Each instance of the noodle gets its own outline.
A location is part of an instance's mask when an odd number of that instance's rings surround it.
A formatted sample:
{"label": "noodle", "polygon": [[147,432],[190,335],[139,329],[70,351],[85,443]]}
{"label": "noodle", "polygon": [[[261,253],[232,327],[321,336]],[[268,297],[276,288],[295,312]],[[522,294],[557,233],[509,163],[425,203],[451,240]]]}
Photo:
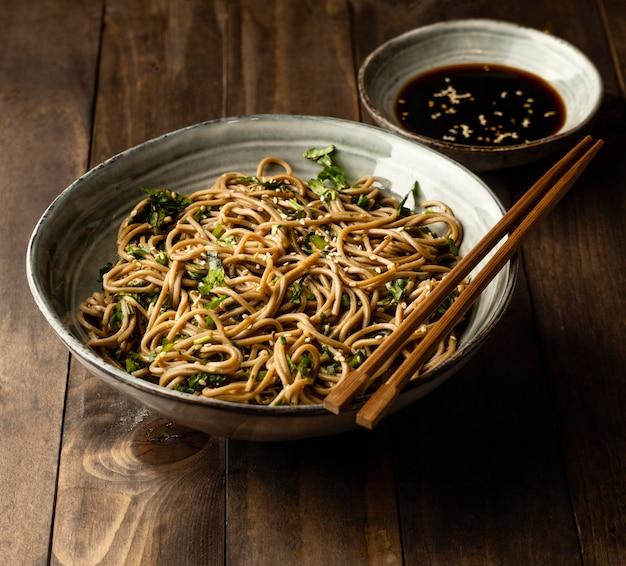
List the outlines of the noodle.
{"label": "noodle", "polygon": [[[456,253],[462,238],[462,226],[449,208],[438,200],[424,203],[424,212],[410,213],[395,200],[385,196],[372,176],[364,177],[350,187],[307,183],[296,177],[288,163],[276,158],[265,158],[252,178],[236,172],[224,173],[213,186],[185,197],[168,191],[147,191],[150,196],[138,203],[118,230],[118,261],[102,276],[103,292],[96,292],[80,305],[79,320],[89,335],[89,345],[130,374],[182,392],[250,404],[320,404],[332,387],[359,365],[433,288],[458,260]],[[373,389],[385,373],[411,351],[440,313],[434,313],[398,352],[397,360],[389,360],[367,387]],[[451,334],[415,377],[454,354],[457,339]],[[270,167],[283,169],[280,174],[265,174]],[[461,285],[449,299],[463,290]]]}

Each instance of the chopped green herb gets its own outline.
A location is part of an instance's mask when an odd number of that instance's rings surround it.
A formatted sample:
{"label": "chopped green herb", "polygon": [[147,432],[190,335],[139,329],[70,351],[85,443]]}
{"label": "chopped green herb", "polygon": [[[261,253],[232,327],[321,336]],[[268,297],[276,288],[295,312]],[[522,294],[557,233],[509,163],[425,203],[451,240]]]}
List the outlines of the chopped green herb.
{"label": "chopped green herb", "polygon": [[416,205],[419,199],[420,187],[418,181],[415,181],[411,189],[404,197],[400,203],[398,207],[398,212],[401,216],[405,216],[411,214],[412,210],[405,206],[409,196],[413,196],[414,205]]}
{"label": "chopped green herb", "polygon": [[280,189],[285,186],[283,180],[274,180],[272,179],[264,181],[255,176],[248,176],[246,177],[240,177],[233,179],[233,182],[237,183],[254,185],[259,186],[266,188],[273,189]]}
{"label": "chopped green herb", "polygon": [[136,371],[144,368],[148,365],[144,361],[140,359],[140,354],[134,351],[130,351],[127,356],[125,360],[125,367],[127,372],[131,373]]}
{"label": "chopped green herb", "polygon": [[322,201],[328,202],[336,199],[337,195],[337,190],[326,185],[322,179],[316,178],[309,181],[309,186],[313,192],[319,196]]}
{"label": "chopped green herb", "polygon": [[221,296],[207,303],[206,302],[205,308],[208,309],[213,310],[219,306],[222,302],[228,298],[228,295],[221,295]]}
{"label": "chopped green herb", "polygon": [[296,281],[290,287],[291,291],[291,295],[289,299],[290,303],[298,305],[301,304],[302,287],[301,283]]}
{"label": "chopped green herb", "polygon": [[312,148],[304,152],[303,156],[307,159],[311,160],[324,166],[332,164],[332,160],[330,156],[336,149],[334,145],[330,145],[325,148]]}
{"label": "chopped green herb", "polygon": [[200,222],[208,218],[207,212],[211,212],[211,207],[202,207],[195,213],[193,218],[196,222]]}
{"label": "chopped green herb", "polygon": [[217,241],[218,243],[223,245],[226,247],[233,248],[233,245],[236,241],[235,236],[231,234],[231,235],[227,236],[223,238],[219,238]]}
{"label": "chopped green herb", "polygon": [[99,277],[98,282],[102,282],[103,280],[104,275],[110,271],[114,265],[110,262],[109,262],[103,266],[99,269]]}
{"label": "chopped green herb", "polygon": [[344,172],[338,166],[334,165],[326,165],[319,174],[318,178],[322,180],[328,180],[339,190],[346,187],[347,183]]}
{"label": "chopped green herb", "polygon": [[371,205],[372,201],[367,195],[363,194],[359,194],[357,201],[357,206],[358,206],[366,210],[369,209],[370,205]]}
{"label": "chopped green herb", "polygon": [[205,387],[216,388],[222,385],[226,381],[227,377],[223,375],[215,374],[211,374],[203,372],[199,372],[190,376],[182,383],[174,386],[174,389],[187,393],[201,392]]}
{"label": "chopped green herb", "polygon": [[324,345],[322,347],[322,353],[326,355],[329,359],[329,363],[325,366],[326,373],[329,375],[336,375],[336,369],[341,365],[334,357],[328,346]]}
{"label": "chopped green herb", "polygon": [[158,293],[135,293],[121,292],[116,294],[117,297],[121,297],[125,296],[133,298],[138,304],[147,309],[152,302],[158,297]]}
{"label": "chopped green herb", "polygon": [[225,273],[220,259],[216,251],[211,251],[207,253],[207,260],[209,267],[207,274],[198,284],[198,291],[203,295],[209,295],[211,291],[215,286],[219,286],[225,284]]}
{"label": "chopped green herb", "polygon": [[298,365],[298,371],[301,376],[305,378],[310,378],[311,369],[312,363],[312,358],[309,352],[305,351]]}
{"label": "chopped green herb", "polygon": [[348,361],[349,368],[355,369],[359,367],[363,363],[367,357],[366,351],[362,349],[357,349],[354,353],[353,357]]}
{"label": "chopped green herb", "polygon": [[[333,162],[332,155],[335,150],[335,146],[331,145],[325,148],[312,148],[304,152],[303,156],[308,159],[322,166],[322,169],[316,178],[309,181],[309,185],[312,191],[319,196],[324,201],[328,202],[337,198],[337,191],[345,188],[348,185],[344,171]],[[329,181],[334,189],[328,186],[324,181]]]}
{"label": "chopped green herb", "polygon": [[410,280],[407,279],[399,278],[393,280],[386,283],[386,287],[390,294],[394,302],[398,304],[403,300],[406,295],[407,286]]}
{"label": "chopped green herb", "polygon": [[129,223],[141,223],[146,222],[156,230],[160,229],[166,218],[174,215],[180,212],[194,201],[178,193],[167,190],[162,190],[158,191],[147,188],[141,188],[142,191],[149,195],[148,199],[144,207],[138,211],[136,215],[130,219]]}
{"label": "chopped green herb", "polygon": [[284,212],[292,219],[300,219],[306,217],[306,212],[303,206],[295,199],[289,199],[289,203],[293,210],[288,210]]}
{"label": "chopped green herb", "polygon": [[129,244],[127,247],[126,251],[128,254],[136,259],[142,259],[150,254],[150,250],[145,246],[135,247]]}
{"label": "chopped green herb", "polygon": [[444,314],[450,307],[459,295],[459,293],[457,290],[453,290],[448,296],[441,304],[437,309],[433,315],[433,318],[438,318]]}
{"label": "chopped green herb", "polygon": [[448,244],[450,249],[450,253],[455,256],[459,256],[459,249],[455,241],[451,238],[448,239]]}
{"label": "chopped green herb", "polygon": [[109,319],[108,326],[113,330],[119,330],[123,323],[124,319],[123,304],[125,304],[121,301],[116,303],[113,313]]}

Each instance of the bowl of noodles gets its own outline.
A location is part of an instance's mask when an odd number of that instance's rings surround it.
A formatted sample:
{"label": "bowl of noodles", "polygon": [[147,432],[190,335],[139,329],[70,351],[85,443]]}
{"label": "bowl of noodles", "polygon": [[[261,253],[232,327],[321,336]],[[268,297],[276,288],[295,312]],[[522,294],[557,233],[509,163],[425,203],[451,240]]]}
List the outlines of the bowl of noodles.
{"label": "bowl of noodles", "polygon": [[[491,190],[476,176],[444,155],[376,127],[339,119],[304,116],[260,115],[228,118],[194,125],[133,147],[92,169],[62,192],[43,215],[32,233],[27,255],[27,276],[35,302],[66,347],[88,371],[138,404],[179,423],[218,436],[259,441],[281,441],[336,434],[355,429],[355,413],[386,375],[382,368],[346,411],[337,416],[323,409],[323,398],[373,351],[503,214],[503,207]],[[462,322],[417,373],[390,410],[390,414],[418,400],[454,374],[485,340],[507,307],[516,282],[516,261],[503,268]],[[391,367],[414,347],[446,308],[445,302],[404,345]],[[463,291],[463,283],[447,298],[450,303]]]}

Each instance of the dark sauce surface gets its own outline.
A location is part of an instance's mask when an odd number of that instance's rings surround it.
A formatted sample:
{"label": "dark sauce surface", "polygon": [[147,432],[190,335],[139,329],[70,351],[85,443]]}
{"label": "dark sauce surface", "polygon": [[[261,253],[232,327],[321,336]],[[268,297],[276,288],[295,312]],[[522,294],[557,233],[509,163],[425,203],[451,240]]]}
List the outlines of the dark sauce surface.
{"label": "dark sauce surface", "polygon": [[433,139],[466,145],[487,146],[502,146],[522,144],[554,134],[561,128],[565,120],[565,106],[558,93],[544,80],[530,73],[500,65],[466,64],[437,69],[414,78],[401,89],[396,100],[394,109],[397,121],[405,129]]}

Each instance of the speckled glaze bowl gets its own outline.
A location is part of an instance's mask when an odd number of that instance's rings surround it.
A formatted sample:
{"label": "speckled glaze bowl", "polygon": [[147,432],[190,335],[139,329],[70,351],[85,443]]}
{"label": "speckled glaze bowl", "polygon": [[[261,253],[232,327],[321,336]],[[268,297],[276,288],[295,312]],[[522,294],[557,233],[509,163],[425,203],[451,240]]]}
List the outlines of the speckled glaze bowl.
{"label": "speckled glaze bowl", "polygon": [[[589,122],[600,106],[603,92],[601,77],[593,64],[580,50],[561,39],[541,31],[502,21],[482,19],[467,19],[436,23],[407,32],[381,45],[366,58],[359,71],[358,84],[361,101],[375,122],[382,127],[424,144],[453,158],[472,170],[478,172],[521,165],[543,157],[563,148],[574,134]],[[437,140],[410,131],[399,125],[394,112],[394,105],[399,92],[405,84],[415,77],[434,69],[455,65],[472,63],[488,63],[516,68],[544,79],[560,95],[565,107],[565,121],[560,130],[553,135],[528,143],[497,147],[473,146]]]}
{"label": "speckled glaze bowl", "polygon": [[[34,299],[51,327],[80,363],[103,381],[139,404],[181,424],[215,435],[240,439],[266,441],[289,440],[333,434],[355,429],[355,412],[364,401],[357,402],[340,417],[325,411],[321,405],[292,407],[252,406],[192,396],[139,380],[107,363],[86,345],[86,335],[77,322],[78,304],[99,287],[99,268],[116,257],[116,237],[119,224],[142,195],[137,187],[167,188],[188,194],[212,183],[221,173],[234,170],[254,174],[259,160],[269,155],[285,158],[293,164],[295,174],[306,179],[316,176],[319,168],[301,156],[309,148],[337,144],[337,162],[353,180],[368,172],[375,175],[398,196],[404,196],[418,179],[425,199],[437,198],[448,203],[464,225],[465,237],[460,253],[467,252],[504,213],[499,201],[482,181],[447,157],[401,137],[375,127],[336,119],[299,116],[270,115],[239,117],[203,123],[159,137],[128,150],[89,171],[60,194],[43,215],[34,230],[27,252],[27,276]],[[516,280],[516,263],[507,265],[475,304],[460,340],[458,352],[449,360],[405,389],[391,411],[404,407],[433,390],[454,373],[482,343],[506,309]]]}

